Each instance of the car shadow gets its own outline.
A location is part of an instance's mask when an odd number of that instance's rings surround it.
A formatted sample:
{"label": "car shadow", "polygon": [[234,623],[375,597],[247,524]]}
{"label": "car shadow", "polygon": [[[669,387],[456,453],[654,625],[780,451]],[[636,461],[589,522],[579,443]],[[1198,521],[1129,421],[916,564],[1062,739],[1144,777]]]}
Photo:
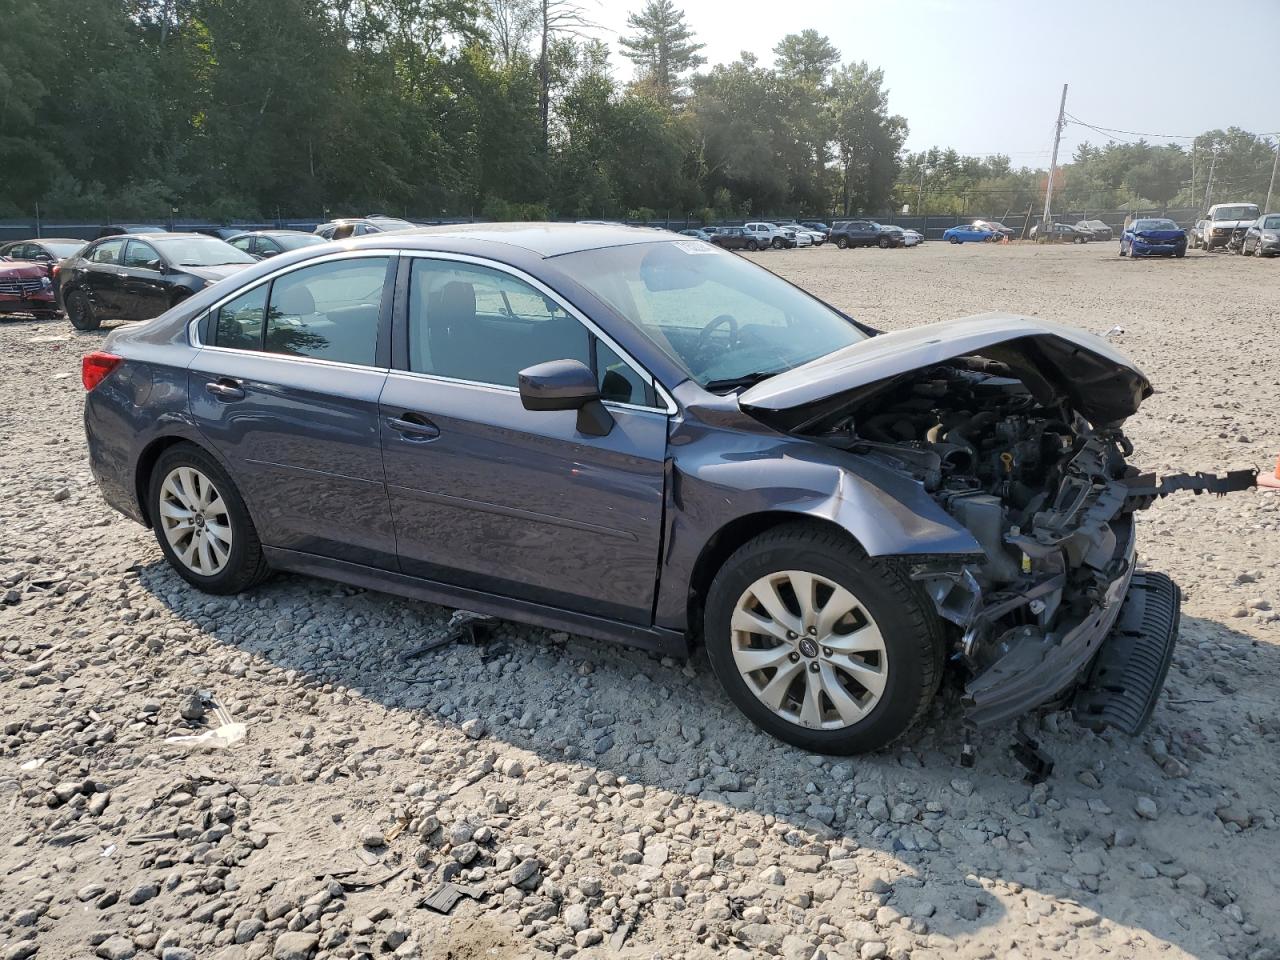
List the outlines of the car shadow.
{"label": "car shadow", "polygon": [[[798,856],[835,847],[858,850],[855,880],[822,907],[836,922],[926,924],[932,947],[988,941],[1001,956],[1017,944],[1027,953],[1063,949],[1063,935],[1100,937],[1099,924],[1138,957],[1175,946],[1196,957],[1243,956],[1257,948],[1257,935],[1223,909],[1233,904],[1274,937],[1274,864],[1280,861],[1280,831],[1226,826],[1214,813],[1237,786],[1277,781],[1276,759],[1260,734],[1251,742],[1234,735],[1244,728],[1280,733],[1280,712],[1264,691],[1280,673],[1280,649],[1213,620],[1184,616],[1181,642],[1151,727],[1139,738],[1092,731],[1062,712],[1025,722],[1057,768],[1037,787],[1011,753],[1012,727],[976,734],[976,765],[962,767],[960,710],[953,694],[938,697],[921,729],[890,750],[852,758],[816,757],[778,742],[753,728],[724,695],[701,652],[685,664],[613,645],[499,621],[485,643],[459,642],[416,656],[421,641],[442,633],[452,610],[294,575],[279,575],[245,597],[211,597],[193,591],[159,560],[136,569],[141,584],[178,617],[209,636],[230,660],[257,657],[316,686],[332,685],[425,723],[453,725],[481,716],[491,738],[544,760],[624,776],[650,790],[700,798],[746,820],[737,832],[773,832]],[[786,894],[841,871],[833,858],[816,873],[791,873]],[[759,896],[759,866],[717,865],[730,876],[737,869]],[[1139,796],[1156,801],[1157,819],[1144,819],[1135,812]],[[1184,862],[1216,865],[1188,881]],[[211,661],[207,682],[215,685],[218,665]],[[732,882],[724,892],[739,911]]]}

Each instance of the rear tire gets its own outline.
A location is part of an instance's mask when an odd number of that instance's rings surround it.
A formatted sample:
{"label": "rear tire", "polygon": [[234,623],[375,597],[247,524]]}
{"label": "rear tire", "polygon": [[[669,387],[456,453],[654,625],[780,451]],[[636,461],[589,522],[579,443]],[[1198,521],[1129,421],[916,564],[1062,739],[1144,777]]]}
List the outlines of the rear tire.
{"label": "rear tire", "polygon": [[[717,574],[707,595],[704,635],[711,664],[729,697],[758,727],[789,744],[814,752],[843,755],[882,749],[907,732],[924,714],[940,683],[944,651],[942,625],[926,595],[896,568],[869,557],[851,539],[818,523],[787,523],[756,538],[734,552]],[[780,598],[785,609],[773,617],[759,599],[763,583],[765,597]],[[812,584],[806,604],[795,589],[796,582]],[[798,631],[787,640],[786,623],[798,624]],[[775,661],[752,671],[749,665],[767,660]],[[823,615],[836,617],[824,624]]]}
{"label": "rear tire", "polygon": [[759,248],[758,242],[754,238],[747,241],[746,249],[750,252],[757,252]]}
{"label": "rear tire", "polygon": [[65,300],[68,318],[74,328],[85,332],[98,329],[101,323],[101,318],[97,313],[87,293],[81,289],[76,289],[68,292]]}
{"label": "rear tire", "polygon": [[233,481],[212,456],[194,444],[183,442],[165,450],[154,465],[149,482],[148,512],[160,549],[179,576],[203,592],[222,595],[239,593],[258,584],[271,573],[249,511]]}

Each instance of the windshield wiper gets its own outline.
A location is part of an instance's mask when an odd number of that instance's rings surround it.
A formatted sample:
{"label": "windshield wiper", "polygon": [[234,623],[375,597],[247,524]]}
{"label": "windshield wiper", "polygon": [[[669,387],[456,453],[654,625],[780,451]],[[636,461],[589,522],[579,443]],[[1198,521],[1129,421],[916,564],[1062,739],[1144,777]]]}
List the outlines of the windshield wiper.
{"label": "windshield wiper", "polygon": [[773,370],[771,371],[757,371],[748,373],[735,377],[711,380],[704,384],[704,388],[713,392],[751,386],[776,375],[783,370]]}

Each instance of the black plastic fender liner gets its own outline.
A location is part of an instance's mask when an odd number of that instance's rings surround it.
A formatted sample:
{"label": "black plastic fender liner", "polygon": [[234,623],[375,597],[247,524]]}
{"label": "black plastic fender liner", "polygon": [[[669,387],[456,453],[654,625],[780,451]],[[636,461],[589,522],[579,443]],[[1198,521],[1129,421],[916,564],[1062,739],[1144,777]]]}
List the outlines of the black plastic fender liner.
{"label": "black plastic fender liner", "polygon": [[1075,708],[1078,719],[1087,725],[1110,726],[1130,736],[1140,733],[1151,717],[1168,673],[1179,631],[1181,590],[1168,576],[1157,572],[1136,573],[1116,623],[1097,655],[1087,679],[1077,694]]}

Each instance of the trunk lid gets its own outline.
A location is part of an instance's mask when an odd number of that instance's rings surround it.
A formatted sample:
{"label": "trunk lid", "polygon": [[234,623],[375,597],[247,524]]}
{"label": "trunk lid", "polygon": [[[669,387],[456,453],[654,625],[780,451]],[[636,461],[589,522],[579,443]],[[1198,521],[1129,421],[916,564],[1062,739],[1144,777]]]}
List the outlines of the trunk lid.
{"label": "trunk lid", "polygon": [[1053,322],[1011,314],[991,313],[878,335],[751,386],[738,397],[741,409],[782,430],[795,430],[870,397],[896,382],[899,377],[962,357],[976,357],[1005,364],[1042,404],[1065,402],[1095,425],[1123,421],[1153,392],[1149,380],[1127,357],[1097,336]]}

